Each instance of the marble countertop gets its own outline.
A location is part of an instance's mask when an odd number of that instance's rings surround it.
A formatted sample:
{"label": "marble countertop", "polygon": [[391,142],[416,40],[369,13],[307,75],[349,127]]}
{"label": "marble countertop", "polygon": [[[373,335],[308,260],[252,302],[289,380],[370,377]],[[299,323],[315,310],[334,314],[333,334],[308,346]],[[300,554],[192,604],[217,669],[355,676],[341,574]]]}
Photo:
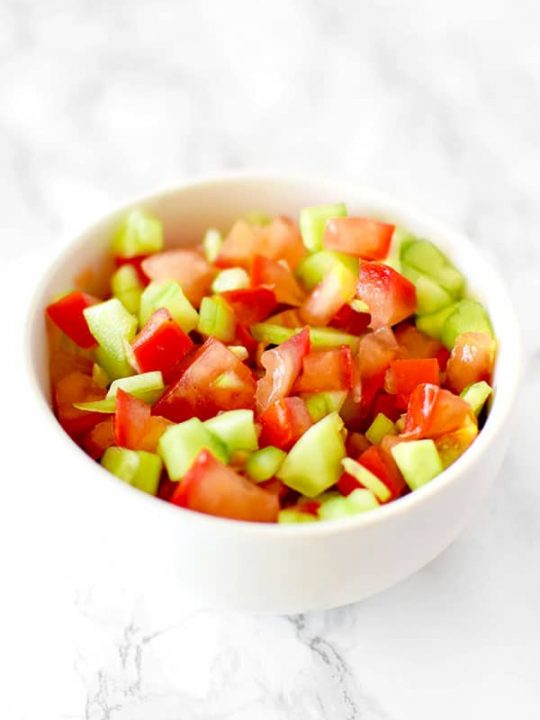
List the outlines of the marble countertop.
{"label": "marble countertop", "polygon": [[[438,3],[422,0],[375,2],[292,0],[167,1],[0,0],[0,153],[1,257],[11,259],[54,242],[99,215],[120,198],[196,174],[247,168],[312,171],[350,178],[396,194],[465,232],[504,270],[524,324],[528,358],[525,386],[509,454],[482,511],[453,546],[421,572],[395,588],[355,606],[292,617],[257,617],[185,608],[179,603],[74,578],[65,566],[62,553],[42,552],[40,566],[22,538],[29,528],[11,516],[4,552],[0,648],[0,717],[12,720],[286,720],[432,720],[475,717],[537,719],[540,712],[540,471],[535,455],[540,399],[540,329],[536,317],[540,287],[540,218],[539,201],[540,53],[537,4],[526,0]],[[49,508],[34,513],[36,537],[56,518]]]}

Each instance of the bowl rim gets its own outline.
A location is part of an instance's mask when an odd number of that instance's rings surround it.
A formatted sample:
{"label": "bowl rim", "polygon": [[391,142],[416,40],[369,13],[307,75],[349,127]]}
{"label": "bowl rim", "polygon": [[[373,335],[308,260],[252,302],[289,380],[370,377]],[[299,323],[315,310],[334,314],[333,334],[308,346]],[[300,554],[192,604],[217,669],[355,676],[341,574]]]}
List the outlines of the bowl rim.
{"label": "bowl rim", "polygon": [[[53,258],[40,273],[25,312],[23,347],[25,369],[38,398],[38,408],[47,416],[50,430],[54,428],[57,441],[64,444],[64,452],[71,452],[75,463],[86,462],[89,472],[91,468],[114,489],[136,502],[145,503],[150,511],[169,513],[173,520],[231,534],[246,534],[266,537],[273,542],[273,538],[296,537],[304,540],[311,536],[340,534],[379,524],[408,512],[411,508],[426,504],[455,480],[457,476],[471,470],[487,451],[509,420],[516,398],[523,366],[521,333],[513,303],[500,274],[464,233],[455,231],[415,206],[369,186],[352,181],[308,174],[244,170],[199,176],[172,184],[161,185],[151,191],[124,198],[109,210],[63,241],[43,249],[50,256],[52,250]],[[495,324],[503,327],[505,351],[511,370],[502,381],[503,392],[498,388],[485,424],[475,441],[457,461],[426,485],[393,502],[381,505],[375,511],[337,520],[310,523],[286,524],[251,522],[213,516],[183,508],[137,490],[109,473],[79,448],[62,429],[43,394],[32,358],[33,333],[37,322],[43,321],[43,294],[51,278],[69,255],[86,242],[86,235],[133,206],[185,191],[217,184],[233,185],[246,182],[315,185],[320,189],[327,186],[335,196],[337,187],[344,195],[363,196],[368,201],[389,209],[389,214],[408,215],[430,228],[434,234],[448,238],[449,244],[458,243],[477,265],[481,265],[483,280],[478,285],[494,288],[505,310]]]}

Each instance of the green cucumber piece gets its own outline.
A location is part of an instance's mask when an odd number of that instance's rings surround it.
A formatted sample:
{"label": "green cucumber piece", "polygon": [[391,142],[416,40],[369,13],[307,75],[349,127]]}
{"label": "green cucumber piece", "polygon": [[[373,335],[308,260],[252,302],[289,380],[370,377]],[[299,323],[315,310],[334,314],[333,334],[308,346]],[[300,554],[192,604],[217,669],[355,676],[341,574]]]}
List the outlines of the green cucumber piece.
{"label": "green cucumber piece", "polygon": [[286,485],[309,497],[314,497],[327,489],[337,482],[341,473],[341,461],[346,454],[342,431],[344,427],[343,421],[337,413],[331,413],[309,428],[291,449],[276,475]]}
{"label": "green cucumber piece", "polygon": [[219,296],[207,296],[202,299],[199,311],[199,315],[197,331],[203,335],[214,337],[225,343],[233,341],[236,333],[236,320],[234,312],[230,306],[224,298]]}
{"label": "green cucumber piece", "polygon": [[450,350],[452,349],[458,336],[467,332],[484,333],[494,337],[493,329],[487,312],[483,306],[479,302],[469,299],[464,299],[459,302],[446,320],[442,329],[441,339],[444,345]]}
{"label": "green cucumber piece", "polygon": [[222,389],[242,389],[244,386],[244,382],[233,370],[228,370],[221,374],[211,383],[211,387],[214,387]]}
{"label": "green cucumber piece", "polygon": [[364,301],[357,298],[348,303],[352,310],[359,313],[368,313],[370,312],[368,304]]}
{"label": "green cucumber piece", "polygon": [[206,230],[202,243],[204,255],[208,263],[213,264],[216,260],[220,252],[223,242],[223,238],[218,229],[210,228]]}
{"label": "green cucumber piece", "polygon": [[340,411],[347,397],[347,391],[325,391],[317,393],[311,393],[303,394],[302,397],[304,400],[309,414],[313,422],[317,422],[330,413]]}
{"label": "green cucumber piece", "polygon": [[351,458],[343,458],[342,463],[343,467],[346,472],[360,482],[363,487],[371,491],[380,502],[385,502],[391,498],[391,492],[387,486],[373,473],[366,468],[360,463]]}
{"label": "green cucumber piece", "polygon": [[152,495],[157,494],[162,468],[162,461],[158,455],[144,451],[136,451],[115,447],[108,447],[101,460],[102,466],[110,472],[124,481],[142,491]]}
{"label": "green cucumber piece", "polygon": [[249,477],[256,482],[262,482],[270,479],[275,476],[281,466],[287,455],[283,450],[273,446],[268,446],[250,454],[245,465],[245,470]]}
{"label": "green cucumber piece", "polygon": [[100,387],[105,388],[110,384],[110,379],[105,371],[98,363],[94,363],[92,369],[92,379],[94,383]]}
{"label": "green cucumber piece", "polygon": [[229,344],[228,348],[236,357],[242,361],[245,361],[249,357],[249,353],[247,349],[242,345],[234,346]]}
{"label": "green cucumber piece", "polygon": [[302,523],[317,522],[318,518],[313,514],[305,512],[301,512],[291,509],[283,509],[278,514],[278,518],[277,522],[283,524],[295,524]]}
{"label": "green cucumber piece", "polygon": [[297,328],[287,328],[282,326],[269,323],[257,323],[250,326],[250,331],[254,339],[264,344],[277,345],[287,341],[301,330]]}
{"label": "green cucumber piece", "polygon": [[419,240],[404,244],[401,250],[401,264],[411,267],[433,279],[437,284],[449,293],[455,299],[462,297],[465,286],[465,278],[453,264],[432,242],[425,240]]}
{"label": "green cucumber piece", "polygon": [[216,275],[211,288],[214,293],[218,293],[240,289],[248,288],[250,285],[250,278],[246,270],[240,267],[234,267],[222,270]]}
{"label": "green cucumber piece", "polygon": [[366,438],[373,444],[379,444],[386,435],[395,433],[395,425],[387,416],[379,412],[365,433]]}
{"label": "green cucumber piece", "polygon": [[228,462],[229,454],[224,443],[205,426],[202,421],[196,418],[191,419],[168,428],[161,437],[158,444],[158,452],[163,460],[171,480],[180,480],[190,468],[201,450],[206,449],[216,458],[224,463]]}
{"label": "green cucumber piece", "polygon": [[243,216],[243,219],[250,224],[262,227],[267,225],[272,222],[272,218],[267,214],[261,211],[250,211]]}
{"label": "green cucumber piece", "polygon": [[161,308],[166,308],[172,317],[185,332],[189,333],[197,327],[198,319],[198,313],[185,296],[179,283],[175,281],[152,281],[144,290],[141,297],[139,318],[140,326],[143,327],[154,312]]}
{"label": "green cucumber piece", "polygon": [[416,312],[418,315],[431,314],[436,312],[450,305],[454,302],[454,298],[431,278],[421,273],[414,268],[410,267],[406,264],[402,264],[401,273],[408,279],[416,285],[417,308]]}
{"label": "green cucumber piece", "polygon": [[111,385],[106,396],[107,399],[115,399],[117,391],[119,388],[141,400],[149,404],[155,403],[162,394],[165,387],[161,371],[152,371],[125,378],[121,378],[114,381]]}
{"label": "green cucumber piece", "polygon": [[318,511],[318,515],[321,520],[338,520],[354,516],[377,508],[379,504],[373,493],[367,489],[358,488],[351,493],[345,498],[338,493],[329,493],[327,497],[323,499]]}
{"label": "green cucumber piece", "polygon": [[213,418],[203,422],[204,426],[220,439],[227,447],[230,453],[239,450],[250,451],[254,451],[258,449],[258,440],[254,422],[254,414],[252,410],[244,409],[238,409],[221,413]]}
{"label": "green cucumber piece", "polygon": [[479,415],[484,405],[493,392],[493,390],[489,384],[484,381],[480,381],[469,386],[461,393],[461,397],[470,405],[475,415]]}
{"label": "green cucumber piece", "polygon": [[436,313],[416,317],[416,325],[417,329],[438,340],[441,340],[443,330],[445,323],[448,318],[455,310],[458,303],[454,303],[440,310]]}
{"label": "green cucumber piece", "polygon": [[418,239],[408,231],[401,227],[396,226],[393,233],[389,252],[386,258],[382,262],[398,272],[401,273],[401,261],[400,257],[402,252],[406,245],[416,241]]}
{"label": "green cucumber piece", "polygon": [[106,399],[77,403],[73,403],[73,407],[83,411],[110,414],[115,413],[116,407],[116,403],[115,398]]}
{"label": "green cucumber piece", "polygon": [[137,328],[137,320],[122,304],[116,297],[88,307],[82,310],[90,331],[100,346],[96,352],[96,360],[105,370],[108,376],[112,379],[131,375],[134,371],[128,360],[125,344],[130,342],[134,338]]}
{"label": "green cucumber piece", "polygon": [[302,239],[306,248],[311,252],[322,250],[324,233],[327,221],[333,218],[347,216],[347,209],[344,203],[339,203],[335,204],[321,205],[304,208],[300,212],[299,222]]}
{"label": "green cucumber piece", "polygon": [[128,213],[118,226],[112,240],[112,250],[115,256],[125,258],[130,258],[158,252],[163,249],[163,234],[162,225],[159,219],[141,209],[134,209]]}
{"label": "green cucumber piece", "polygon": [[137,315],[139,311],[141,297],[144,288],[136,269],[129,263],[118,268],[113,274],[111,278],[111,288],[113,296],[119,299],[126,309],[132,314]]}
{"label": "green cucumber piece", "polygon": [[307,256],[300,261],[295,271],[297,277],[308,291],[312,289],[321,282],[324,278],[335,266],[339,264],[348,268],[357,278],[359,270],[359,262],[357,258],[339,252],[322,250]]}
{"label": "green cucumber piece", "polygon": [[415,490],[429,482],[443,471],[443,465],[435,444],[433,440],[429,439],[420,440],[400,443],[391,448],[391,452],[398,467],[411,490]]}
{"label": "green cucumber piece", "polygon": [[[321,348],[338,347],[342,345],[348,345],[354,351],[357,349],[359,338],[334,328],[324,327],[309,327],[312,347],[317,348]],[[250,331],[255,340],[266,344],[275,345],[279,345],[292,337],[302,331],[303,328],[289,328],[269,323],[257,323],[250,326]]]}

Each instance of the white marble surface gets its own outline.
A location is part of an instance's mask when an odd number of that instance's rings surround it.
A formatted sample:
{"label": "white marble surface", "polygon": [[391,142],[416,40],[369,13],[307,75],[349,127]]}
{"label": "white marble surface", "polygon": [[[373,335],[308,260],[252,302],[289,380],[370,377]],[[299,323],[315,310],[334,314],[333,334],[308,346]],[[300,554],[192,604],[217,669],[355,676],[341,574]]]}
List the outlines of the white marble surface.
{"label": "white marble surface", "polygon": [[524,322],[530,360],[511,450],[483,510],[458,541],[424,571],[388,592],[356,606],[303,616],[264,618],[187,609],[177,599],[133,594],[111,582],[85,583],[83,567],[73,574],[62,549],[47,546],[47,528],[55,523],[54,507],[33,508],[31,524],[4,504],[3,581],[0,644],[0,717],[12,720],[160,720],[283,719],[442,720],[474,717],[536,719],[540,714],[540,472],[535,452],[540,398],[540,329],[536,318],[540,285],[540,212],[538,203],[540,156],[540,53],[537,2],[407,0],[378,2],[288,0],[248,1],[0,0],[0,253],[11,260],[83,225],[120,198],[176,178],[238,168],[298,169],[347,176],[398,194],[469,234],[504,268]]}

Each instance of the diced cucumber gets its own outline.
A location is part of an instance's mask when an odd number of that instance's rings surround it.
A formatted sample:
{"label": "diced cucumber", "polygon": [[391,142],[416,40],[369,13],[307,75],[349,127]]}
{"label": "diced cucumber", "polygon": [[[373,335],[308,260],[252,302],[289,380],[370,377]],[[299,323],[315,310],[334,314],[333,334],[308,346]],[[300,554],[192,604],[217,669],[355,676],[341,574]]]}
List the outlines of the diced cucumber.
{"label": "diced cucumber", "polygon": [[108,447],[105,452],[101,461],[102,466],[124,481],[142,491],[152,495],[156,495],[162,470],[162,462],[160,457],[156,454],[143,451],[136,451],[115,447]]}
{"label": "diced cucumber", "polygon": [[235,346],[231,344],[228,348],[236,357],[242,361],[245,361],[249,357],[249,353],[247,349],[242,345]]}
{"label": "diced cucumber", "polygon": [[373,444],[379,444],[386,435],[394,433],[396,429],[394,424],[387,416],[379,412],[365,433],[366,438]]}
{"label": "diced cucumber", "polygon": [[106,396],[109,399],[115,399],[117,391],[119,388],[145,402],[149,404],[155,403],[163,393],[164,387],[163,377],[161,371],[153,371],[125,378],[121,378],[114,381],[111,385]]}
{"label": "diced cucumber", "polygon": [[117,257],[128,258],[146,255],[161,251],[163,247],[163,232],[160,220],[141,209],[134,209],[128,213],[119,225],[112,240],[112,251]]}
{"label": "diced cucumber", "polygon": [[402,264],[401,273],[415,284],[417,300],[417,314],[420,315],[434,313],[452,304],[454,300],[452,296],[432,279],[406,264]]}
{"label": "diced cucumber", "polygon": [[458,299],[463,295],[465,284],[465,278],[449,259],[432,242],[425,240],[417,240],[417,241],[405,244],[401,251],[401,263],[415,269],[431,278],[454,298]]}
{"label": "diced cucumber", "polygon": [[344,497],[337,493],[329,493],[327,497],[323,499],[318,511],[318,515],[321,520],[338,520],[354,516],[377,508],[379,504],[375,496],[370,490],[360,488],[355,490],[346,497]]}
{"label": "diced cucumber", "polygon": [[357,278],[359,270],[359,263],[358,258],[341,253],[323,250],[307,256],[301,260],[295,271],[296,275],[306,289],[310,290],[320,283],[327,274],[338,264],[347,267]]}
{"label": "diced cucumber", "polygon": [[347,209],[344,203],[338,203],[336,204],[322,205],[305,208],[301,210],[299,222],[302,239],[306,248],[311,252],[315,252],[321,250],[323,246],[323,237],[327,221],[333,218],[347,216]]}
{"label": "diced cucumber", "polygon": [[171,480],[180,480],[190,468],[200,451],[206,449],[222,462],[227,463],[229,454],[225,445],[216,435],[206,428],[202,421],[196,418],[191,419],[168,428],[161,437],[158,444],[158,452],[164,462]]}
{"label": "diced cucumber", "polygon": [[216,260],[220,252],[223,242],[223,238],[219,230],[210,227],[206,232],[203,239],[203,252],[208,263],[213,264]]}
{"label": "diced cucumber", "polygon": [[137,319],[129,313],[117,298],[113,298],[104,302],[87,307],[82,311],[88,324],[90,331],[100,346],[96,352],[96,359],[111,379],[127,376],[133,374],[133,369],[128,360],[125,344],[134,338],[137,328]]}
{"label": "diced cucumber", "polygon": [[367,303],[357,298],[356,298],[349,302],[349,307],[356,312],[361,313],[369,313],[369,307]]}
{"label": "diced cucumber", "polygon": [[446,320],[442,329],[442,333],[441,338],[443,343],[448,349],[452,349],[458,336],[467,332],[485,333],[493,337],[494,335],[489,317],[484,307],[479,302],[468,299],[464,299],[459,302]]}
{"label": "diced cucumber", "polygon": [[341,461],[346,454],[342,432],[344,425],[342,420],[337,413],[331,413],[309,428],[293,446],[276,475],[286,485],[309,497],[313,497],[324,491],[337,482],[341,473]]}
{"label": "diced cucumber", "polygon": [[[338,347],[342,345],[348,345],[353,351],[357,349],[359,338],[337,329],[328,327],[310,327],[310,338],[312,346],[320,348],[334,347]],[[303,328],[289,328],[268,323],[257,323],[250,326],[250,330],[253,337],[259,342],[267,344],[277,345],[289,339],[296,334],[300,333]]]}
{"label": "diced cucumber", "polygon": [[87,402],[73,403],[73,407],[77,408],[77,409],[89,412],[95,412],[107,414],[111,414],[115,412],[116,408],[116,402],[114,398],[110,398],[108,399],[96,400]]}
{"label": "diced cucumber", "polygon": [[387,486],[373,473],[366,468],[360,463],[351,458],[343,458],[342,463],[345,472],[355,478],[365,488],[371,491],[380,502],[385,502],[391,498],[391,492]]}
{"label": "diced cucumber", "polygon": [[251,211],[243,216],[243,219],[250,224],[263,227],[271,223],[272,219],[269,215],[261,211]]}
{"label": "diced cucumber", "polygon": [[395,461],[410,489],[415,490],[429,482],[443,471],[443,465],[439,455],[434,441],[430,439],[420,440],[400,443],[392,447],[391,451]]}
{"label": "diced cucumber", "polygon": [[258,446],[258,440],[254,422],[254,414],[252,410],[244,409],[238,409],[221,413],[213,418],[203,422],[204,426],[220,439],[231,453],[238,450],[253,451],[257,450]]}
{"label": "diced cucumber", "polygon": [[144,290],[141,297],[139,319],[141,327],[145,325],[152,314],[160,308],[166,308],[172,317],[185,332],[189,333],[197,327],[198,319],[198,314],[185,295],[179,283],[175,281],[152,281]]}
{"label": "diced cucumber", "polygon": [[254,339],[264,344],[277,345],[286,341],[301,330],[297,328],[289,328],[269,323],[257,323],[250,326],[250,331]]}
{"label": "diced cucumber", "polygon": [[480,381],[469,386],[461,393],[461,397],[470,405],[475,415],[479,415],[485,403],[493,392],[491,387],[486,381]]}
{"label": "diced cucumber", "polygon": [[401,262],[400,258],[402,250],[404,249],[406,245],[417,240],[418,239],[402,227],[396,226],[393,234],[389,252],[383,263],[400,273],[401,273]]}
{"label": "diced cucumber", "polygon": [[317,422],[325,416],[333,412],[339,412],[344,403],[347,396],[347,391],[324,391],[317,393],[309,393],[302,396],[305,402],[309,414],[313,422]]}
{"label": "diced cucumber", "polygon": [[270,479],[275,476],[286,457],[286,453],[282,450],[273,446],[267,446],[251,454],[247,460],[245,470],[249,477],[256,482],[262,482]]}
{"label": "diced cucumber", "polygon": [[416,326],[419,330],[432,337],[440,341],[445,323],[449,316],[453,313],[457,306],[457,302],[452,304],[438,311],[438,312],[428,315],[416,316]]}
{"label": "diced cucumber", "polygon": [[279,512],[277,522],[283,524],[295,524],[302,523],[317,522],[318,518],[313,514],[292,509],[284,509]]}
{"label": "diced cucumber", "polygon": [[92,369],[92,379],[94,383],[100,387],[105,388],[109,385],[110,379],[105,371],[98,363],[94,363]]}
{"label": "diced cucumber", "polygon": [[200,307],[197,331],[203,335],[215,337],[225,343],[233,341],[236,333],[236,320],[234,312],[229,304],[223,297],[217,295],[203,297]]}
{"label": "diced cucumber", "polygon": [[111,287],[113,296],[118,298],[129,312],[135,315],[139,313],[140,301],[143,290],[143,285],[139,277],[136,269],[129,263],[118,268],[113,274],[111,278]]}
{"label": "diced cucumber", "polygon": [[242,267],[236,267],[232,268],[228,268],[221,271],[217,274],[212,284],[212,291],[215,293],[247,288],[250,286],[250,278],[247,272]]}

